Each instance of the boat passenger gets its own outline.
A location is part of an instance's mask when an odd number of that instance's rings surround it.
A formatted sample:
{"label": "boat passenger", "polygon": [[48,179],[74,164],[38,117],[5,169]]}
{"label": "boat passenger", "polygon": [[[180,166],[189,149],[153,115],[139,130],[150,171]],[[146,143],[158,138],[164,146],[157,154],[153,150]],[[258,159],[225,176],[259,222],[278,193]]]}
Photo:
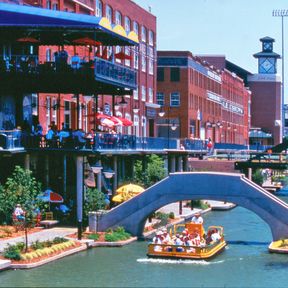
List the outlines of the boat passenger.
{"label": "boat passenger", "polygon": [[192,218],[191,222],[197,224],[203,224],[203,217],[202,219],[201,214],[202,213],[198,212],[197,213],[196,212]]}
{"label": "boat passenger", "polygon": [[[153,239],[153,243],[156,244],[162,244],[162,233],[163,235],[162,231],[157,231],[155,237]],[[160,245],[156,245],[154,248],[154,252],[155,251],[159,252],[162,251],[162,247]]]}
{"label": "boat passenger", "polygon": [[162,242],[163,244],[167,244],[171,242],[171,238],[169,234],[168,233],[166,228],[163,228],[162,231],[163,235],[162,233]]}
{"label": "boat passenger", "polygon": [[211,238],[213,242],[218,242],[216,241],[221,240],[221,236],[218,231],[217,229],[214,229],[211,235]]}

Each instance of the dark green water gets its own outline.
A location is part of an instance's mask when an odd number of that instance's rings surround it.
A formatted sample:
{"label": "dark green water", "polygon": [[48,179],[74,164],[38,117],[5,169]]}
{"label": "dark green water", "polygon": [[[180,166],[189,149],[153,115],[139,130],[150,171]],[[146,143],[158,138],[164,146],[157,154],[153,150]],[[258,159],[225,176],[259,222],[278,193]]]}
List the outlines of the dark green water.
{"label": "dark green water", "polygon": [[[32,270],[5,271],[0,273],[0,287],[262,287],[288,287],[288,255],[269,254],[268,246],[272,238],[269,226],[253,213],[243,208],[238,207],[230,211],[222,212],[212,212],[204,216],[205,226],[214,225],[224,225],[226,238],[229,244],[225,251],[210,261],[187,261],[148,259],[146,255],[147,242],[137,242],[121,248],[96,248]],[[281,198],[288,202],[288,197]]]}

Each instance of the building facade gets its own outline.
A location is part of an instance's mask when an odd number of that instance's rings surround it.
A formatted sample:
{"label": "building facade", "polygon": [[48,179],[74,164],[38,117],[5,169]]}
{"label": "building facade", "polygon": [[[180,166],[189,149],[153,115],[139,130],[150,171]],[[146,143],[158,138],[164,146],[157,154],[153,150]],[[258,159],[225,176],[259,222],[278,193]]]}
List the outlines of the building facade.
{"label": "building facade", "polygon": [[[102,131],[111,130],[111,127],[101,126],[95,118],[97,112],[121,117],[132,121],[134,125],[113,127],[113,129],[124,134],[133,134],[137,136],[155,136],[155,121],[157,114],[157,105],[155,105],[156,85],[156,17],[130,0],[119,1],[115,0],[82,0],[78,1],[58,0],[52,0],[34,1],[24,0],[23,4],[55,10],[92,15],[96,17],[106,17],[113,27],[117,25],[124,27],[127,36],[132,30],[138,35],[139,47],[118,46],[114,47],[102,45],[99,41],[94,45],[85,44],[76,46],[62,46],[68,54],[68,64],[72,64],[73,56],[77,53],[83,63],[89,63],[95,56],[136,71],[137,75],[137,86],[132,95],[118,96],[117,94],[109,95],[100,94],[98,90],[94,92],[92,100],[88,104],[83,94],[78,95],[72,94],[46,93],[32,94],[32,101],[34,105],[33,114],[35,119],[39,119],[45,134],[50,124],[55,122],[59,130],[63,124],[72,129],[78,128],[88,131],[93,128]],[[60,46],[40,46],[39,51],[39,62],[55,62],[55,54],[61,50]]]}
{"label": "building facade", "polygon": [[230,143],[243,145],[248,144],[250,91],[245,86],[243,79],[220,65],[226,58],[219,57],[215,58],[218,62],[219,68],[210,64],[209,57],[197,57],[186,51],[158,51],[157,96],[157,103],[162,106],[165,111],[164,117],[158,120],[158,136],[167,137],[167,134],[172,137],[187,138],[211,139],[214,143]]}

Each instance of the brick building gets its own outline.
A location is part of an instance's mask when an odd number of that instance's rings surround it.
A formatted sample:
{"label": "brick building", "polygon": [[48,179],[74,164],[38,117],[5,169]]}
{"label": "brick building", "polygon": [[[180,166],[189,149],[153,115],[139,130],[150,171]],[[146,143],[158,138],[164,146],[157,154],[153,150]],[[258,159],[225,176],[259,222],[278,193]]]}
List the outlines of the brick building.
{"label": "brick building", "polygon": [[[65,122],[65,126],[73,129],[82,128],[88,132],[91,128],[106,129],[101,126],[98,126],[95,120],[95,110],[130,120],[133,122],[133,126],[121,127],[117,127],[117,132],[139,136],[155,136],[155,127],[154,123],[157,113],[157,105],[154,104],[155,100],[156,86],[156,17],[130,0],[124,0],[120,1],[114,0],[82,0],[78,1],[62,0],[50,0],[36,1],[24,0],[22,4],[51,9],[83,14],[94,15],[97,17],[106,17],[112,25],[113,29],[118,25],[122,26],[128,35],[130,31],[134,31],[138,36],[140,47],[120,47],[122,46],[111,47],[105,46],[100,43],[96,46],[88,45],[80,45],[75,47],[69,46],[62,46],[68,53],[68,64],[72,64],[72,58],[77,52],[82,62],[88,62],[96,56],[134,70],[137,72],[137,87],[134,91],[133,95],[119,96],[115,95],[103,95],[96,91],[93,96],[94,100],[87,103],[83,94],[78,95],[70,94],[41,93],[31,95],[33,104],[34,104],[32,111],[34,118],[38,118],[44,129],[44,134],[47,130],[49,125],[53,120],[60,129],[61,124]],[[39,46],[39,62],[55,62],[55,52],[60,51],[61,46]]]}
{"label": "brick building", "polygon": [[167,133],[169,137],[190,138],[195,138],[206,139],[210,137],[214,143],[219,143],[248,144],[249,118],[249,111],[250,92],[245,86],[244,80],[225,68],[225,58],[221,57],[213,57],[219,67],[212,66],[207,57],[197,57],[186,51],[158,51],[157,96],[157,103],[161,105],[165,111],[164,117],[158,120],[158,135],[167,137]]}

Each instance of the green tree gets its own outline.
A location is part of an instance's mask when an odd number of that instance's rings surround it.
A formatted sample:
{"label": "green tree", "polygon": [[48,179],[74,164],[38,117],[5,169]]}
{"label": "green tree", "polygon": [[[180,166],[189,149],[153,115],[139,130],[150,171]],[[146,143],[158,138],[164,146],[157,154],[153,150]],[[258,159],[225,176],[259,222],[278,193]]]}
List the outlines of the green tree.
{"label": "green tree", "polygon": [[158,156],[154,154],[146,157],[147,164],[147,168],[143,168],[142,161],[139,161],[139,160],[135,162],[135,179],[137,183],[141,184],[146,188],[156,183],[165,177],[166,172],[164,168],[164,162],[161,157]]}
{"label": "green tree", "polygon": [[106,204],[105,200],[105,196],[104,193],[95,188],[87,188],[85,195],[84,203],[83,208],[83,219],[84,227],[88,222],[88,220],[89,212],[96,211],[100,210],[105,208]]}
{"label": "green tree", "polygon": [[13,172],[11,177],[9,177],[4,185],[0,187],[0,211],[2,222],[5,218],[6,223],[11,222],[11,218],[14,210],[17,203],[21,204],[22,207],[27,214],[27,220],[30,216],[28,215],[32,214],[32,209],[38,207],[37,199],[37,195],[41,194],[41,184],[32,176],[32,172],[28,170],[25,170],[19,166],[16,166]]}
{"label": "green tree", "polygon": [[262,174],[260,169],[257,169],[252,175],[252,181],[261,186],[263,183],[264,182],[264,178]]}

